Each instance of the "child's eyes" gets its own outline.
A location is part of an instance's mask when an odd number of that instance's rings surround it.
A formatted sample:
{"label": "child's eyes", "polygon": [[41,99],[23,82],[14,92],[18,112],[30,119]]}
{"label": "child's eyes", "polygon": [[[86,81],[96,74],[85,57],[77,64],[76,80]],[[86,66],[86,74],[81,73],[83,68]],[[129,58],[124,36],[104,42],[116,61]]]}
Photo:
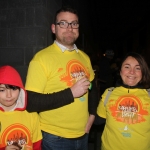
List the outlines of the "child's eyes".
{"label": "child's eyes", "polygon": [[10,89],[13,91],[19,90],[16,88],[12,88],[14,89]]}
{"label": "child's eyes", "polygon": [[[6,90],[7,89],[0,89],[0,92],[2,92]],[[11,91],[15,91],[19,89],[11,89]]]}

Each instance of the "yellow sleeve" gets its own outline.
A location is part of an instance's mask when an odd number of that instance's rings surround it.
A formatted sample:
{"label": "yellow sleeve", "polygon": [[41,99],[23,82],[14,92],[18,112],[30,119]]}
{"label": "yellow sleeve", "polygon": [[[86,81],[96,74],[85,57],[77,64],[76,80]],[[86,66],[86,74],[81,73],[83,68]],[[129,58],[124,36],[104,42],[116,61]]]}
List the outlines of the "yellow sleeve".
{"label": "yellow sleeve", "polygon": [[47,76],[46,72],[44,68],[40,63],[40,62],[32,60],[30,63],[28,70],[28,73],[27,74],[25,86],[26,90],[32,91],[40,93],[43,93],[44,90],[47,82]]}
{"label": "yellow sleeve", "polygon": [[103,117],[101,118],[106,118],[106,106],[104,106],[104,102],[107,94],[108,93],[108,89],[106,89],[104,93],[103,93],[98,106],[97,111],[98,116]]}
{"label": "yellow sleeve", "polygon": [[33,131],[32,136],[32,142],[34,143],[42,139],[42,135],[40,127],[39,117],[37,113],[33,112],[35,113],[32,113],[32,126],[33,124],[32,129],[32,133]]}

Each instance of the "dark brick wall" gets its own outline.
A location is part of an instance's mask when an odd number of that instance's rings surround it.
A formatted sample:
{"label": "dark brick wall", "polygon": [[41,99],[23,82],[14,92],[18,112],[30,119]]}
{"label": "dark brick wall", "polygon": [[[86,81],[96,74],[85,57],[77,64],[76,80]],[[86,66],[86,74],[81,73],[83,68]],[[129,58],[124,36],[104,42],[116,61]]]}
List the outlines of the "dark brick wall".
{"label": "dark brick wall", "polygon": [[18,70],[22,77],[24,82],[26,82],[25,81],[28,65],[30,61],[35,53],[43,48],[44,48],[51,44],[53,41],[52,35],[50,27],[53,20],[53,16],[56,10],[62,6],[62,0],[0,0],[0,66],[5,65],[10,65],[14,67]]}

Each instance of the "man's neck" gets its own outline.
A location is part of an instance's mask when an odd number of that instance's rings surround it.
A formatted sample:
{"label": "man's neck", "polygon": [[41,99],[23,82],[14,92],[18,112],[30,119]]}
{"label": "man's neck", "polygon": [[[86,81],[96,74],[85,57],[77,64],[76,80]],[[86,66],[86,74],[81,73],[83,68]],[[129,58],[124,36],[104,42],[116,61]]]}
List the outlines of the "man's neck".
{"label": "man's neck", "polygon": [[65,45],[60,42],[56,40],[56,42],[60,44],[62,46],[69,50],[72,50],[74,48],[74,44],[72,45]]}
{"label": "man's neck", "polygon": [[63,52],[67,50],[70,51],[74,51],[75,49],[78,54],[78,50],[75,44],[70,48],[67,47],[63,45],[56,40],[54,42],[59,46],[62,51]]}

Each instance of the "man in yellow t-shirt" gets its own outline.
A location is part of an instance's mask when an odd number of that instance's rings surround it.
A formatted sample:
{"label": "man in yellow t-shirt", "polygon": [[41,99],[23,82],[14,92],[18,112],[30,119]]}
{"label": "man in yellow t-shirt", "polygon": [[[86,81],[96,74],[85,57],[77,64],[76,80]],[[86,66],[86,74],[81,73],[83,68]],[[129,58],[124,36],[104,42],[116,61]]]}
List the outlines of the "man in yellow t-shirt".
{"label": "man in yellow t-shirt", "polygon": [[[98,96],[94,79],[94,74],[89,57],[74,44],[79,35],[79,23],[77,13],[74,9],[68,8],[62,8],[56,12],[55,21],[51,28],[56,37],[56,39],[53,44],[46,48],[38,52],[34,57],[30,63],[28,71],[26,83],[25,87],[28,92],[28,96],[29,102],[27,108],[28,111],[37,111],[39,112],[41,127],[43,135],[42,149],[45,150],[74,150],[78,149],[83,150],[88,150],[88,134],[94,120],[96,112]],[[89,91],[90,84],[92,84],[92,89]]]}

